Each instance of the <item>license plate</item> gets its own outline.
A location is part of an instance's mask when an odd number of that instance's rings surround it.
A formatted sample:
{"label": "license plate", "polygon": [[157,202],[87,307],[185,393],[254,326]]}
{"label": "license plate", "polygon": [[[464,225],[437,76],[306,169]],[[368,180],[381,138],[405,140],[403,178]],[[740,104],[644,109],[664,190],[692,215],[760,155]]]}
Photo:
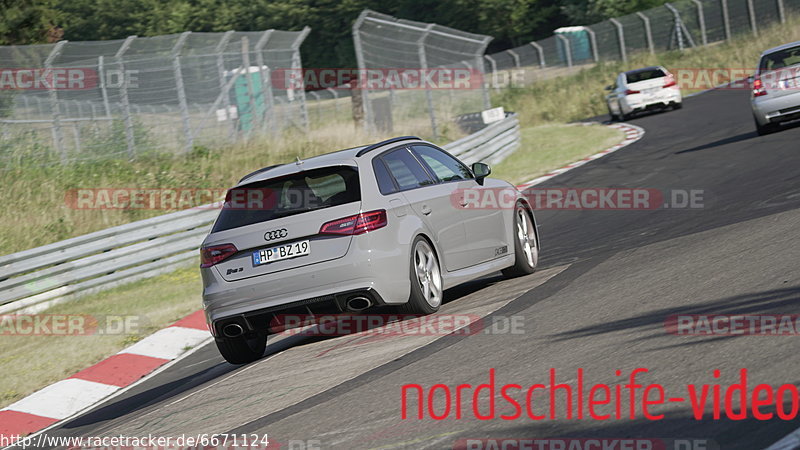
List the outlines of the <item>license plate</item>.
{"label": "license plate", "polygon": [[305,256],[310,254],[310,244],[308,240],[305,240],[256,251],[252,253],[253,262],[254,266],[258,266],[280,260],[293,258],[301,256]]}

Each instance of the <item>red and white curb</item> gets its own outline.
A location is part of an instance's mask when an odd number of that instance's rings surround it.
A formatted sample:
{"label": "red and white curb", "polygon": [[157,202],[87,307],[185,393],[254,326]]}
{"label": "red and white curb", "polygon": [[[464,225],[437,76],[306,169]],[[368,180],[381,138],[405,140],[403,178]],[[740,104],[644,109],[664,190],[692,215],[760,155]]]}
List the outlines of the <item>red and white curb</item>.
{"label": "red and white curb", "polygon": [[202,309],[147,337],[116,354],[63,380],[48,386],[0,410],[0,436],[4,437],[6,442],[44,429],[84,411],[110,396],[132,385],[165,364],[187,354],[190,348],[195,348],[211,339]]}
{"label": "red and white curb", "polygon": [[[553,171],[547,174],[521,184],[516,187],[521,191],[530,187],[541,183],[575,168],[583,165],[593,160],[601,158],[636,142],[644,136],[645,130],[640,127],[626,123],[614,123],[606,126],[622,130],[626,137],[619,143],[609,148]],[[595,123],[586,123],[585,125],[592,125]]]}

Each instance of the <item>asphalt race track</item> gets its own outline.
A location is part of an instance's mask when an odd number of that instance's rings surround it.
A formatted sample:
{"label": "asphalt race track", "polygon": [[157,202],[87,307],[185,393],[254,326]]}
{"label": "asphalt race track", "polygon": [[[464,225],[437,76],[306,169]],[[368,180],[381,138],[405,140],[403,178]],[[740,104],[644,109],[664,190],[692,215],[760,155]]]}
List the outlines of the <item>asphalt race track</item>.
{"label": "asphalt race track", "polygon": [[[623,384],[635,367],[650,370],[637,376],[637,382],[662,384],[668,397],[685,396],[687,384],[720,383],[723,387],[739,381],[739,369],[747,368],[749,384],[800,384],[798,336],[677,336],[666,331],[665,318],[678,314],[796,314],[800,295],[800,126],[763,137],[756,136],[746,91],[714,91],[685,100],[683,110],[638,117],[630,122],[647,130],[642,141],[548,181],[547,187],[620,187],[702,191],[702,208],[598,211],[545,210],[537,212],[543,248],[540,271],[512,281],[493,276],[449,291],[440,314],[469,314],[482,317],[489,330],[470,335],[317,338],[292,336],[271,340],[265,358],[242,368],[225,363],[212,344],[90,412],[47,433],[51,435],[89,436],[236,433],[266,434],[283,448],[451,448],[461,438],[649,438],[706,440],[706,448],[763,449],[800,426],[800,421],[711,418],[710,407],[702,420],[694,420],[689,402],[673,402],[653,409],[665,417],[650,421],[637,412],[637,418],[566,420],[562,409],[556,419],[477,420],[467,407],[462,419],[416,419],[416,402],[409,407],[413,418],[401,420],[401,385],[418,382],[421,386],[488,383],[490,369],[496,369],[496,385],[549,383],[549,369],[556,368],[558,382],[574,385],[580,367],[586,383]],[[547,412],[544,395],[533,400],[535,413]],[[498,403],[498,414],[508,414],[508,403]],[[524,325],[514,333],[507,332],[512,322]],[[435,411],[443,411],[445,402],[437,400]]]}

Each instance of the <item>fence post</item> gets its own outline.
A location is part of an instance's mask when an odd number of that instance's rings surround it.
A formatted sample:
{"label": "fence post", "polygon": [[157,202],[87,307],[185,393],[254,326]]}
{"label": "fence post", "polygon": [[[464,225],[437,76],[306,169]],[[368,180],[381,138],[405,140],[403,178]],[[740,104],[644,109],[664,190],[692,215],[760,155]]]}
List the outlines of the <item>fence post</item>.
{"label": "fence post", "polygon": [[[61,127],[60,107],[57,93],[52,83],[48,90],[49,98],[52,114],[52,130],[55,148],[59,154],[62,164],[66,164],[67,158],[63,142],[63,135]],[[44,68],[47,70],[51,69],[54,61],[59,55],[68,41],[65,40],[57,42],[44,62]]]}
{"label": "fence post", "polygon": [[[475,55],[476,69],[480,71],[483,76],[484,73],[484,67],[481,55],[484,54],[485,50],[492,38],[490,37],[486,37],[481,44],[480,48],[477,50]],[[482,87],[483,103],[484,109],[491,109],[491,101],[489,93],[488,87],[485,83],[481,83]]]}
{"label": "fence post", "polygon": [[315,108],[317,112],[316,115],[316,119],[318,123],[321,122],[321,112],[320,99],[319,94],[318,94],[314,91],[309,91],[309,94],[313,96],[316,102],[316,108]]}
{"label": "fence post", "polygon": [[[245,137],[249,138],[256,123],[256,109],[255,92],[252,77],[250,70],[250,61],[249,40],[246,36],[241,38],[241,55],[243,63],[243,74],[245,78],[245,82],[248,96],[248,100],[250,121],[249,128],[245,132]],[[242,119],[240,115],[240,124]]]}
{"label": "fence post", "polygon": [[731,38],[730,20],[727,0],[720,0],[723,18],[723,22],[725,33],[726,40],[730,40]]}
{"label": "fence post", "polygon": [[747,0],[747,4],[748,14],[753,35],[756,36],[758,35],[758,32],[754,7],[752,0]]}
{"label": "fence post", "polygon": [[627,62],[627,54],[625,46],[625,40],[623,26],[616,18],[612,18],[608,20],[616,27],[617,31],[617,35],[620,55],[623,62]]}
{"label": "fence post", "polygon": [[173,67],[176,84],[176,88],[182,120],[185,142],[184,151],[188,153],[193,147],[193,138],[185,90],[180,62],[180,54],[186,40],[191,32],[188,31],[181,34],[171,51],[171,55],[173,59]]}
{"label": "fence post", "polygon": [[695,44],[691,36],[683,23],[680,15],[678,11],[674,6],[669,3],[665,3],[664,6],[674,15],[673,37],[676,37],[678,45],[680,51],[683,51],[685,47],[684,42],[684,34],[689,43],[691,47],[695,47]]}
{"label": "fence post", "polygon": [[651,54],[654,54],[655,52],[652,36],[652,34],[649,17],[645,15],[645,14],[641,12],[637,12],[636,14],[642,21],[644,26],[646,38],[648,49]]}
{"label": "fence post", "polygon": [[360,85],[356,89],[360,89],[364,116],[364,129],[367,134],[371,134],[373,129],[372,122],[372,113],[371,102],[369,98],[369,92],[364,77],[366,76],[365,71],[365,65],[362,45],[359,30],[365,19],[368,11],[364,10],[360,14],[353,26],[352,31],[353,38],[359,75],[356,81]]}
{"label": "fence post", "polygon": [[[300,46],[311,31],[310,27],[306,26],[292,44],[291,48],[293,52],[292,55],[292,71],[302,71],[302,66],[301,57],[299,49]],[[309,121],[306,103],[305,88],[304,83],[300,87],[299,91],[302,126],[305,132],[309,132]]]}
{"label": "fence post", "polygon": [[[221,93],[226,84],[225,80],[224,51],[228,44],[234,33],[233,29],[225,32],[215,48],[216,58],[216,63]],[[230,113],[230,100],[227,94],[223,98],[224,115],[229,129],[229,139],[233,139],[236,133],[236,126]]]}
{"label": "fence post", "polygon": [[110,106],[108,96],[106,85],[106,78],[105,71],[104,56],[100,55],[98,58],[98,75],[100,78],[100,86],[106,117],[111,118]]}
{"label": "fence post", "polygon": [[511,55],[515,62],[515,67],[520,69],[521,65],[520,56],[515,52],[511,49],[507,50],[507,52]]}
{"label": "fence post", "polygon": [[484,57],[490,64],[492,72],[492,83],[495,90],[498,91],[500,90],[497,75],[497,67],[496,60],[489,55],[484,55]]}
{"label": "fence post", "polygon": [[261,89],[263,94],[264,110],[262,118],[262,131],[265,132],[274,128],[271,124],[273,124],[272,116],[274,113],[274,102],[271,79],[271,69],[265,64],[264,59],[263,50],[274,30],[271,29],[264,32],[257,43],[255,48],[257,65],[259,66],[259,72],[261,80]]}
{"label": "fence post", "polygon": [[[73,128],[75,148],[76,154],[81,154],[81,138],[79,126],[80,126],[80,120],[74,120],[72,123]],[[83,113],[80,101],[76,100],[71,101],[76,104],[77,108],[77,116],[73,119],[83,119]]]}
{"label": "fence post", "polygon": [[591,50],[592,49],[593,60],[595,63],[599,62],[599,57],[597,49],[596,34],[590,27],[587,26],[583,28],[588,32],[590,39]]}
{"label": "fence post", "polygon": [[536,49],[539,57],[539,62],[540,68],[545,68],[546,64],[544,56],[544,52],[542,46],[534,41],[530,42],[531,47],[532,46]]}
{"label": "fence post", "polygon": [[702,42],[703,47],[708,45],[706,27],[704,15],[704,11],[702,3],[700,0],[691,0],[696,6],[698,15],[698,19],[700,30]]}
{"label": "fence post", "polygon": [[777,4],[779,19],[781,23],[785,23],[786,21],[785,13],[784,4],[783,0],[776,0]]}
{"label": "fence post", "polygon": [[[432,24],[428,24],[421,36],[417,41],[418,59],[419,57],[420,68],[423,72],[422,77],[427,71],[428,67],[427,62],[427,58],[425,50],[425,41],[434,25]],[[438,133],[436,119],[433,102],[431,88],[426,84],[425,91],[427,107],[429,112],[432,132],[434,140],[438,139]]]}
{"label": "fence post", "polygon": [[115,60],[119,68],[121,80],[120,89],[120,98],[122,114],[125,127],[127,149],[128,155],[131,160],[135,158],[135,141],[132,117],[131,116],[127,87],[127,78],[125,75],[125,67],[122,58],[124,54],[129,48],[137,35],[127,37],[115,55]]}
{"label": "fence post", "polygon": [[564,36],[560,34],[555,34],[555,37],[561,41],[564,46],[565,50],[565,54],[567,61],[567,65],[570,69],[573,65],[570,45],[570,41]]}

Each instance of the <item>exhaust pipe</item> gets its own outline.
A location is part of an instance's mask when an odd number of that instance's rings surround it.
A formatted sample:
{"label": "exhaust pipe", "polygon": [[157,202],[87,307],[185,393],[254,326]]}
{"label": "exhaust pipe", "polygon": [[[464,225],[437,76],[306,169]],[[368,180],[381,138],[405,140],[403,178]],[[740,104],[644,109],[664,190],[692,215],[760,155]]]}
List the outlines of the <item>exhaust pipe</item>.
{"label": "exhaust pipe", "polygon": [[346,302],[347,309],[350,311],[362,311],[372,306],[372,302],[369,298],[362,296],[356,296],[349,298]]}
{"label": "exhaust pipe", "polygon": [[235,323],[231,323],[224,326],[222,332],[224,336],[230,338],[234,338],[239,337],[244,334],[244,330],[239,324]]}

